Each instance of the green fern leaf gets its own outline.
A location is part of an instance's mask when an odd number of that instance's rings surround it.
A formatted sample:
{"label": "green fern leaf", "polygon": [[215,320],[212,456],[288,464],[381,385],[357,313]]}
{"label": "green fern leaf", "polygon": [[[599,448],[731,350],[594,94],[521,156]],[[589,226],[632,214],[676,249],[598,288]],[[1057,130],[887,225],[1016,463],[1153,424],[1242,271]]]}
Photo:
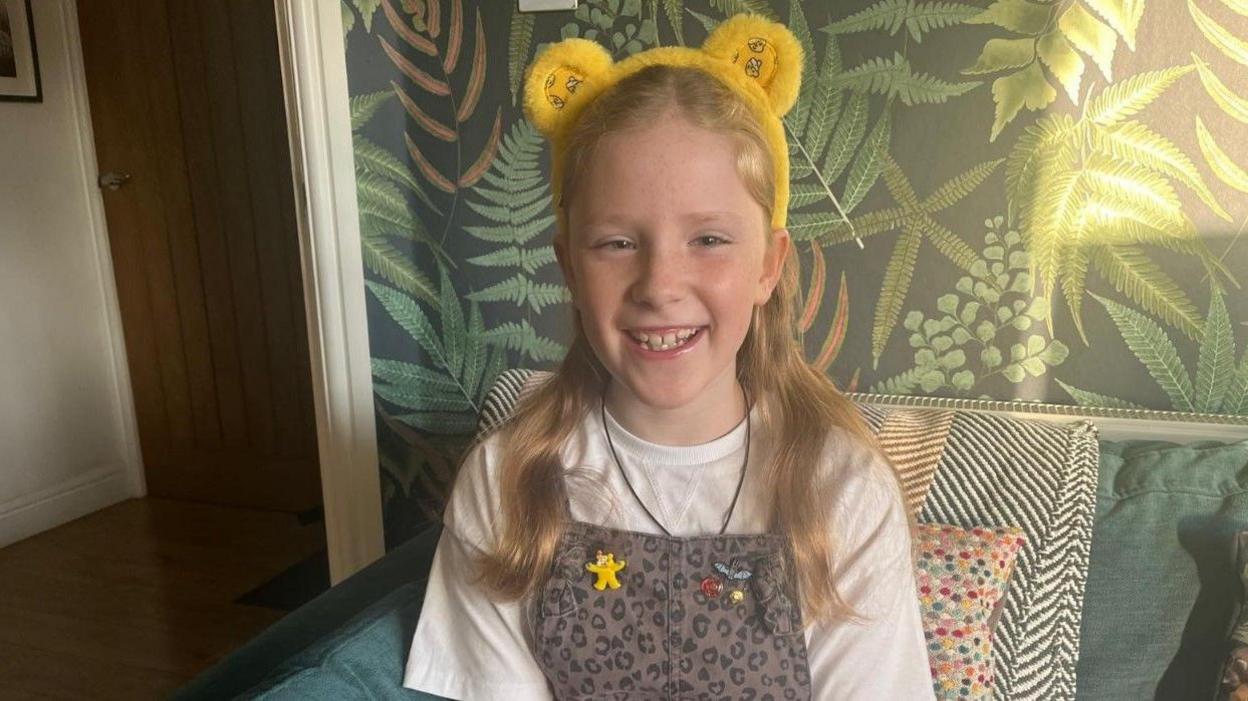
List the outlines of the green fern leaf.
{"label": "green fern leaf", "polygon": [[697,12],[686,7],[686,12],[693,16],[700,23],[707,34],[711,33],[718,24],[718,21],[706,15]]}
{"label": "green fern leaf", "polygon": [[1094,210],[1102,217],[1113,218],[1121,207],[1131,207],[1147,218],[1149,224],[1164,231],[1172,229],[1173,235],[1186,236],[1195,236],[1194,226],[1182,211],[1180,202],[1168,182],[1160,176],[1149,170],[1137,165],[1100,154],[1092,154],[1085,162],[1084,179],[1090,199],[1094,198],[1097,206]]}
{"label": "green fern leaf", "polygon": [[729,17],[742,13],[751,13],[763,16],[774,21],[778,19],[766,0],[709,0],[710,6]]}
{"label": "green fern leaf", "polygon": [[962,269],[969,272],[979,258],[975,250],[952,231],[935,221],[929,219],[925,227],[924,232],[935,248]]}
{"label": "green fern leaf", "polygon": [[982,84],[978,81],[951,83],[930,75],[913,72],[907,59],[898,51],[891,60],[879,57],[872,59],[861,65],[843,73],[831,82],[833,87],[849,89],[860,92],[868,92],[892,98],[898,98],[907,106],[918,104],[938,104],[947,102],[949,98],[960,95]]}
{"label": "green fern leaf", "polygon": [[840,73],[842,69],[839,47],[835,37],[829,37],[825,49],[824,59],[814,88],[809,120],[806,125],[804,136],[811,159],[815,162],[821,161],[825,147],[829,141],[842,107],[843,93],[832,86],[832,77]]}
{"label": "green fern leaf", "polygon": [[1136,74],[1107,88],[1090,103],[1086,116],[1089,121],[1104,127],[1112,126],[1140,111],[1158,97],[1171,85],[1181,77],[1195,69],[1192,64]]}
{"label": "green fern leaf", "polygon": [[790,167],[789,171],[790,187],[792,188],[795,183],[807,177],[813,172],[813,168],[803,153],[790,129],[787,129],[786,134],[789,139],[789,144]]}
{"label": "green fern leaf", "polygon": [[803,62],[801,78],[802,89],[796,102],[786,119],[798,138],[805,139],[810,108],[816,89],[817,77],[815,71],[816,53],[806,18],[799,0],[789,0],[789,29],[798,40],[803,53]]}
{"label": "green fern leaf", "polygon": [[463,396],[435,394],[424,387],[411,388],[385,384],[374,383],[373,390],[375,394],[389,402],[404,409],[425,412],[453,413],[473,411],[473,404]]}
{"label": "green fern leaf", "polygon": [[913,0],[882,0],[869,7],[828,25],[821,30],[831,35],[844,34],[876,30],[887,30],[892,36],[904,25],[916,42],[921,42],[923,33],[960,23],[979,14],[981,9],[966,4],[946,2],[931,2],[917,3]]}
{"label": "green fern leaf", "polygon": [[[793,213],[788,218],[788,228],[795,241],[805,241],[818,239],[824,243],[833,245],[851,240],[854,236],[838,212],[827,210]],[[891,221],[886,225],[878,225],[870,233],[874,234],[894,229],[902,217],[897,217],[895,221]],[[863,236],[862,232],[855,230],[856,235]],[[859,221],[854,219],[856,230]]]}
{"label": "green fern leaf", "polygon": [[1144,0],[1087,0],[1089,6],[1093,8],[1098,14],[1120,34],[1131,51],[1135,51],[1135,42],[1136,30],[1143,13],[1145,4]]}
{"label": "green fern leaf", "polygon": [[437,293],[431,279],[422,271],[415,267],[410,256],[400,252],[389,243],[384,234],[376,230],[371,225],[374,220],[365,218],[361,223],[361,243],[362,261],[365,267],[402,290],[432,305],[437,304]]}
{"label": "green fern leaf", "polygon": [[506,369],[511,365],[505,348],[499,347],[494,347],[491,352],[489,361],[483,374],[479,392],[482,402],[485,396],[493,385],[497,377]]}
{"label": "green fern leaf", "polygon": [[1056,382],[1074,399],[1077,405],[1104,408],[1135,409],[1143,409],[1143,406],[1127,400],[1076,388],[1055,378]]}
{"label": "green fern leaf", "polygon": [[[488,205],[469,200],[466,201],[470,209],[488,219],[494,222],[503,224],[510,223],[511,217],[511,210],[509,206],[512,202],[508,198],[505,205]],[[493,191],[483,188],[484,192],[491,192]]]}
{"label": "green fern leaf", "polygon": [[511,181],[506,180],[502,177],[486,170],[482,177],[486,182],[504,192],[526,192],[539,185],[543,185],[548,179],[541,173],[535,173],[526,177],[518,177]]}
{"label": "green fern leaf", "polygon": [[408,387],[416,386],[433,393],[449,394],[459,391],[460,386],[450,378],[444,374],[409,362],[378,358],[371,358],[373,376],[376,382]]}
{"label": "green fern leaf", "polygon": [[522,275],[518,274],[507,280],[468,294],[467,298],[474,301],[509,301],[519,306],[527,305],[535,312],[540,313],[545,306],[571,301],[566,288],[561,285],[534,282]]}
{"label": "green fern leaf", "polygon": [[350,119],[352,131],[357,131],[367,124],[372,118],[378,109],[394,96],[394,92],[390,89],[376,92],[353,96],[349,100]]}
{"label": "green fern leaf", "polygon": [[1248,350],[1243,355],[1239,366],[1231,381],[1230,386],[1223,400],[1222,413],[1238,416],[1248,416]]}
{"label": "green fern leaf", "polygon": [[928,369],[916,367],[906,371],[872,386],[870,391],[873,393],[903,395],[910,394],[918,387],[920,378]]}
{"label": "green fern leaf", "polygon": [[1201,332],[1201,315],[1181,287],[1155,263],[1136,248],[1127,246],[1098,246],[1092,254],[1092,264],[1115,288],[1150,313],[1155,314],[1189,338],[1197,338]]}
{"label": "green fern leaf", "polygon": [[1030,203],[1036,198],[1035,182],[1041,170],[1052,174],[1054,169],[1063,170],[1072,168],[1077,154],[1075,147],[1076,123],[1069,115],[1051,115],[1044,117],[1026,128],[1007,159],[1006,172],[1007,193],[1011,209],[1018,211],[1023,222],[1029,222]]}
{"label": "green fern leaf", "polygon": [[497,265],[495,261],[510,260],[532,274],[541,257],[528,252],[521,255],[516,247],[549,230],[554,222],[554,216],[548,213],[551,206],[547,181],[539,167],[539,158],[542,148],[542,136],[530,122],[522,120],[512,126],[504,138],[489,171],[473,187],[465,201],[469,209],[493,223],[482,225],[467,225],[462,228],[471,236],[485,242],[510,244],[512,248],[471,259],[481,265]]}
{"label": "green fern leaf", "polygon": [[486,331],[483,336],[487,343],[519,352],[525,357],[541,362],[551,362],[560,360],[567,350],[556,341],[538,336],[535,330],[525,318],[517,322],[507,322]]}
{"label": "green fern leaf", "polygon": [[415,229],[427,233],[422,223],[411,215],[404,197],[397,187],[389,179],[371,172],[359,172],[356,179],[358,207],[361,213],[374,216],[381,221],[391,224],[398,230],[408,230]]}
{"label": "green fern leaf", "polygon": [[[470,209],[495,222],[511,225],[529,221],[539,214],[550,208],[550,202],[539,189],[533,193],[525,193],[508,201],[502,206],[479,203],[472,200],[467,200]],[[483,189],[481,193],[492,192],[487,189]]]}
{"label": "green fern leaf", "polygon": [[893,329],[897,328],[901,309],[908,291],[917,259],[922,236],[918,229],[907,227],[902,233],[894,249],[887,266],[879,299],[877,303],[872,333],[872,353],[873,363],[876,367]]}
{"label": "green fern leaf", "polygon": [[998,159],[981,163],[945,182],[923,200],[922,206],[927,210],[948,208],[972,192],[981,184],[1003,163],[1005,159]]}
{"label": "green fern leaf", "polygon": [[475,415],[466,413],[419,412],[395,415],[396,419],[423,432],[441,435],[470,435],[475,431],[477,420]]}
{"label": "green fern leaf", "polygon": [[371,23],[376,11],[381,4],[381,0],[351,0],[351,4],[359,11],[367,32],[371,33]]}
{"label": "green fern leaf", "polygon": [[1222,295],[1216,289],[1211,292],[1210,306],[1201,336],[1194,389],[1195,411],[1207,413],[1217,412],[1221,408],[1234,372],[1234,341],[1231,323]]}
{"label": "green fern leaf", "polygon": [[1055,175],[1039,185],[1031,224],[1027,228],[1028,252],[1031,258],[1033,278],[1042,283],[1045,297],[1051,297],[1052,288],[1057,278],[1066,243],[1066,233],[1075,230],[1080,207],[1085,195],[1081,172],[1074,170]]}
{"label": "green fern leaf", "polygon": [[912,3],[908,13],[905,18],[906,27],[916,42],[921,42],[923,33],[950,26],[960,24],[980,13],[981,9],[967,4],[948,2],[928,2],[924,3]]}
{"label": "green fern leaf", "polygon": [[684,42],[682,22],[683,14],[683,0],[662,0],[664,12],[672,28],[678,44],[683,46]]}
{"label": "green fern leaf", "polygon": [[804,238],[820,238],[826,243],[833,245],[846,242],[856,237],[862,238],[880,233],[897,229],[910,215],[907,211],[899,207],[893,207],[863,215],[853,220],[853,231],[836,212],[816,212],[796,214],[790,221],[790,231],[799,230]]}
{"label": "green fern leaf", "polygon": [[552,214],[526,222],[513,229],[503,226],[463,226],[464,230],[475,238],[488,242],[524,244],[536,236],[549,230],[555,224],[555,218]]}
{"label": "green fern leaf", "polygon": [[342,3],[340,7],[341,13],[342,30],[344,37],[349,35],[355,24],[355,15],[346,3]]}
{"label": "green fern leaf", "polygon": [[399,291],[373,281],[365,280],[366,288],[372,292],[395,323],[406,331],[417,342],[419,346],[443,368],[448,367],[444,350],[436,332],[422,309],[410,298]]}
{"label": "green fern leaf", "polygon": [[513,5],[508,46],[508,77],[513,103],[518,99],[520,87],[532,42],[535,22],[535,16],[530,13],[522,13]]}
{"label": "green fern leaf", "polygon": [[901,167],[888,153],[882,154],[883,162],[882,174],[886,187],[896,203],[905,209],[912,210],[922,209],[917,195]]}
{"label": "green fern leaf", "polygon": [[402,194],[391,181],[368,172],[359,172],[356,179],[357,191],[357,204],[362,227],[381,234],[388,234],[423,243],[429,246],[439,259],[450,260],[441,246],[429,233],[420,219],[412,215]]}
{"label": "green fern leaf", "polygon": [[480,397],[481,376],[485,368],[488,349],[482,337],[484,330],[483,320],[479,304],[470,300],[463,370],[461,374],[462,385],[475,400]]}
{"label": "green fern leaf", "polygon": [[1060,252],[1058,276],[1065,301],[1080,338],[1087,344],[1087,339],[1081,314],[1089,259],[1089,236],[1082,222],[1076,228],[1068,231],[1068,238]]}
{"label": "green fern leaf", "polygon": [[459,377],[463,368],[463,360],[467,333],[458,294],[455,290],[445,267],[439,265],[440,279],[440,303],[439,307],[442,317],[442,331],[443,347],[445,351],[448,371],[453,377]]}
{"label": "green fern leaf", "polygon": [[868,99],[866,93],[855,93],[850,96],[844,111],[840,117],[828,148],[822,171],[825,181],[831,183],[838,179],[850,161],[866,133],[869,111]]}
{"label": "green fern leaf", "polygon": [[894,35],[903,24],[911,0],[881,0],[867,8],[823,27],[822,31],[832,35],[881,30],[887,30]]}
{"label": "green fern leaf", "polygon": [[[827,193],[822,184],[818,183],[801,183],[791,185],[790,190],[790,198],[789,205],[790,209],[799,209],[813,203],[827,199]],[[791,222],[794,215],[790,215]]]}
{"label": "green fern leaf", "polygon": [[424,189],[412,175],[410,170],[391,153],[357,133],[353,139],[353,149],[357,173],[369,173],[403,185],[410,191],[427,207],[438,215],[442,215],[442,211],[432,200]]}
{"label": "green fern leaf", "polygon": [[880,116],[850,169],[845,188],[842,205],[846,213],[852,212],[863,199],[874,185],[884,166],[884,160],[888,155],[888,150],[891,133],[891,114],[886,105],[885,111]]}
{"label": "green fern leaf", "polygon": [[469,258],[467,262],[484,267],[519,267],[527,273],[533,274],[541,267],[555,262],[556,258],[554,252],[553,246],[548,245],[533,249],[529,249],[511,246],[482,255]]}
{"label": "green fern leaf", "polygon": [[1194,410],[1194,390],[1190,378],[1179,357],[1176,349],[1159,325],[1138,312],[1108,299],[1090,293],[1107,311],[1130,349],[1145,366],[1152,376],[1169,398],[1174,409],[1189,412]]}
{"label": "green fern leaf", "polygon": [[[515,207],[523,206],[535,201],[541,201],[550,202],[549,194],[544,186],[548,183],[545,176],[537,176],[521,178],[508,182],[503,180],[497,175],[487,172],[480,182],[494,187],[488,188],[483,186],[474,193],[494,204]],[[504,188],[511,187],[518,188],[513,192]]]}
{"label": "green fern leaf", "polygon": [[1178,147],[1165,137],[1153,131],[1142,123],[1133,120],[1124,122],[1112,129],[1091,129],[1091,141],[1094,150],[1112,155],[1121,160],[1137,164],[1182,182],[1191,189],[1221,218],[1230,222],[1231,216],[1220,205],[1206,184],[1193,162]]}

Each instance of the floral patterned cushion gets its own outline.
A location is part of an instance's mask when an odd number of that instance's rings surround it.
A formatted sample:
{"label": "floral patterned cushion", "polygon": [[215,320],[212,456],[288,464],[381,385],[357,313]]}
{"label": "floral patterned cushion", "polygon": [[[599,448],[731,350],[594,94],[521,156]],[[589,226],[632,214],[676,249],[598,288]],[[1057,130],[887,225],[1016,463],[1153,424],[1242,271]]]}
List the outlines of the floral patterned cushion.
{"label": "floral patterned cushion", "polygon": [[1248,607],[1244,604],[1248,596],[1248,531],[1240,531],[1234,536],[1234,559],[1241,586],[1231,627],[1228,656],[1223,665],[1220,681],[1219,701],[1248,701]]}
{"label": "floral patterned cushion", "polygon": [[944,524],[919,524],[916,536],[916,580],[936,699],[992,699],[993,674],[992,633],[1007,591],[1016,556],[1026,539],[1020,528],[1004,527],[966,529]]}

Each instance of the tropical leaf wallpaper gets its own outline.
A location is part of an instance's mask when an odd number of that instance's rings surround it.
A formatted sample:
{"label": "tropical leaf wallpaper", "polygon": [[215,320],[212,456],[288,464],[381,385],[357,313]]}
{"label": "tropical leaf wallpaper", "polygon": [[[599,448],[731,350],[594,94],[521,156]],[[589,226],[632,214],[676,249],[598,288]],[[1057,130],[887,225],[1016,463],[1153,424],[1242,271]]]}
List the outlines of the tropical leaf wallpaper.
{"label": "tropical leaf wallpaper", "polygon": [[546,147],[518,105],[522,69],[546,43],[575,35],[600,42],[618,58],[658,45],[698,45],[716,24],[739,10],[766,14],[790,26],[807,50],[802,95],[785,122],[792,160],[790,225],[802,267],[801,333],[810,359],[846,389],[892,394],[1018,400],[1248,416],[1248,203],[1248,0],[582,0],[576,12],[520,14],[513,3],[472,0],[346,0],[342,2],[388,540],[393,547],[438,512],[490,382],[506,367],[552,368],[570,340],[568,300],[550,244],[553,227]]}

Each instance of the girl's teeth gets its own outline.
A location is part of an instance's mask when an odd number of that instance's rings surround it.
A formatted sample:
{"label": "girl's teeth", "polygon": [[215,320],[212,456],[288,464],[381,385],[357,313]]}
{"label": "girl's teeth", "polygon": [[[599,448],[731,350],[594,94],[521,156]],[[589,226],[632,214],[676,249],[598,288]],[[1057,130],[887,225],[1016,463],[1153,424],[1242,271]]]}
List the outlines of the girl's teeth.
{"label": "girl's teeth", "polygon": [[666,350],[681,346],[696,334],[697,329],[687,329],[676,332],[659,335],[650,335],[642,333],[638,333],[633,337],[648,349],[659,351]]}

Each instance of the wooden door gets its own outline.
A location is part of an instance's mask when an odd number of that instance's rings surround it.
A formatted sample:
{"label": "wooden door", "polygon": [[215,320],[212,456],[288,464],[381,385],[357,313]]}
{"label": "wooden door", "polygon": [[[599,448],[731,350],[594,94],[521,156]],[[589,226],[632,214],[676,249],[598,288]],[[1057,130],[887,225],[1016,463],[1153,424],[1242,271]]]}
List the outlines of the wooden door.
{"label": "wooden door", "polygon": [[321,503],[316,439],[298,245],[273,4],[251,0],[95,0],[79,3],[79,20],[100,172],[130,175],[121,187],[102,189],[150,495],[286,510],[303,510]]}

